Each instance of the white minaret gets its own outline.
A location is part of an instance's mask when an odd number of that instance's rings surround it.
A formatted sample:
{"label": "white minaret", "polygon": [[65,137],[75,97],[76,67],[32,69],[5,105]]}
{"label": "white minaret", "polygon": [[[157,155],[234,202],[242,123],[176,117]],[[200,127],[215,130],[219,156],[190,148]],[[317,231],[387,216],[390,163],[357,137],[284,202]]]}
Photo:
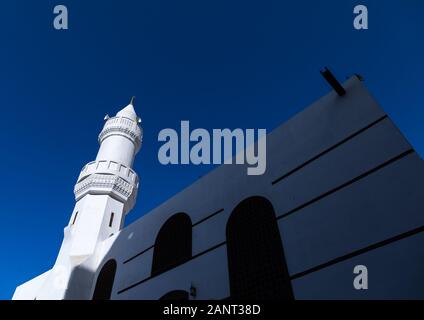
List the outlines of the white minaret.
{"label": "white minaret", "polygon": [[131,169],[136,154],[141,147],[142,131],[138,124],[141,122],[134,110],[134,97],[128,106],[118,112],[116,116],[111,118],[105,117],[106,122],[99,136],[100,147],[95,161],[88,163],[81,172],[74,189],[75,197],[77,202],[69,224],[73,238],[72,244],[69,251],[69,258],[76,264],[93,254],[98,244],[121,229],[124,223],[125,215],[134,207],[139,184],[137,174]]}
{"label": "white minaret", "polygon": [[[88,163],[81,171],[74,189],[76,204],[68,224],[64,230],[64,239],[57,259],[53,268],[44,274],[17,288],[13,299],[58,299],[75,298],[79,299],[90,298],[93,286],[92,279],[106,251],[103,245],[104,241],[121,230],[124,224],[125,215],[134,207],[138,190],[139,182],[138,176],[132,169],[135,156],[140,149],[142,142],[142,130],[139,126],[141,120],[134,111],[134,98],[132,98],[130,104],[117,113],[115,117],[105,116],[106,121],[99,137],[100,148],[95,161]],[[75,285],[76,275],[81,277],[81,270],[85,270],[86,276]]]}

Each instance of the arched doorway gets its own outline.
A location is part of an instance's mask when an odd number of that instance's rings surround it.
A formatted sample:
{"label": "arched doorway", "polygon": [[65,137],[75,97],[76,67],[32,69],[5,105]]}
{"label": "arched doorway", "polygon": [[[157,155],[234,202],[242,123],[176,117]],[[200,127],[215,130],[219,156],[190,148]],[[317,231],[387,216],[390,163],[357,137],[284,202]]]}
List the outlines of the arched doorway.
{"label": "arched doorway", "polygon": [[235,208],[231,214],[226,226],[227,248],[231,298],[236,299],[293,299],[293,294],[279,231],[273,207],[269,201],[262,197],[252,197],[243,201]]}
{"label": "arched doorway", "polygon": [[93,296],[92,300],[110,300],[111,295],[117,266],[116,261],[112,259],[105,263],[100,272],[97,278],[96,285]]}
{"label": "arched doorway", "polygon": [[160,230],[155,241],[151,274],[156,275],[180,264],[190,259],[192,255],[192,225],[190,217],[184,213],[177,213],[168,219],[164,224]]}

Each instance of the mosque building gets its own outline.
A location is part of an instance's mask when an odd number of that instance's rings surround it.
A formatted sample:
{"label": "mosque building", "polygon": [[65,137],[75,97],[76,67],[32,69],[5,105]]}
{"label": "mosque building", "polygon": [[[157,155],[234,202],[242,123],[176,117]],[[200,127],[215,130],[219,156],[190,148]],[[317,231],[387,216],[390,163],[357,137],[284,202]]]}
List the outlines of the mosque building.
{"label": "mosque building", "polygon": [[[328,70],[322,74],[334,89],[329,93],[267,135],[267,169],[263,175],[246,175],[246,165],[234,164],[220,166],[133,223],[124,227],[125,217],[135,205],[137,193],[150,186],[145,183],[139,191],[139,175],[131,168],[142,143],[141,119],[136,114],[133,101],[113,117],[106,117],[104,126],[99,136],[100,147],[96,158],[82,169],[74,189],[76,204],[64,232],[64,238],[54,266],[48,271],[16,288],[13,299],[85,299],[213,300],[235,299],[424,299],[424,163],[384,111],[371,96],[358,76],[353,76],[340,85]],[[367,267],[368,288],[357,289],[354,285],[356,266]]]}

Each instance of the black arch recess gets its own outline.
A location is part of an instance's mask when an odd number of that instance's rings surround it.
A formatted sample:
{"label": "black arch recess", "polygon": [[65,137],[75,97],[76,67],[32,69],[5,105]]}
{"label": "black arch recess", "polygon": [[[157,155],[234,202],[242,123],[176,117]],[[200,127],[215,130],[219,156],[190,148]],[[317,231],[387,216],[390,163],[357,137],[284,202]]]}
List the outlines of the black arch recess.
{"label": "black arch recess", "polygon": [[159,300],[178,301],[184,301],[189,300],[189,294],[187,291],[183,290],[173,290],[175,291],[171,291],[162,296]]}
{"label": "black arch recess", "polygon": [[111,259],[105,263],[105,264],[102,268],[97,278],[96,286],[94,292],[92,300],[110,300],[111,295],[115,276],[117,265],[115,259]]}
{"label": "black arch recess", "polygon": [[294,299],[280,235],[274,211],[272,204],[266,199],[262,197],[251,197],[241,202],[233,211],[227,223],[226,233],[227,239],[227,249],[230,283],[231,299],[260,299],[264,300],[283,299],[290,300]]}
{"label": "black arch recess", "polygon": [[185,262],[192,257],[192,225],[190,217],[184,213],[177,213],[168,219],[161,228],[157,236],[154,247],[152,270],[151,272],[152,276],[156,275]]}

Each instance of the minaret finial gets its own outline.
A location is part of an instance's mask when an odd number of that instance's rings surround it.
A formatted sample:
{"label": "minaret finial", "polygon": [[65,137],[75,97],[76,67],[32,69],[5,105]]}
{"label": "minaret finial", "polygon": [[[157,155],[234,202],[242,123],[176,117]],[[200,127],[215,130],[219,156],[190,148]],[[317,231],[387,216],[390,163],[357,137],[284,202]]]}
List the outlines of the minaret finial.
{"label": "minaret finial", "polygon": [[135,101],[135,96],[132,96],[130,103],[130,105],[133,105],[134,107]]}

